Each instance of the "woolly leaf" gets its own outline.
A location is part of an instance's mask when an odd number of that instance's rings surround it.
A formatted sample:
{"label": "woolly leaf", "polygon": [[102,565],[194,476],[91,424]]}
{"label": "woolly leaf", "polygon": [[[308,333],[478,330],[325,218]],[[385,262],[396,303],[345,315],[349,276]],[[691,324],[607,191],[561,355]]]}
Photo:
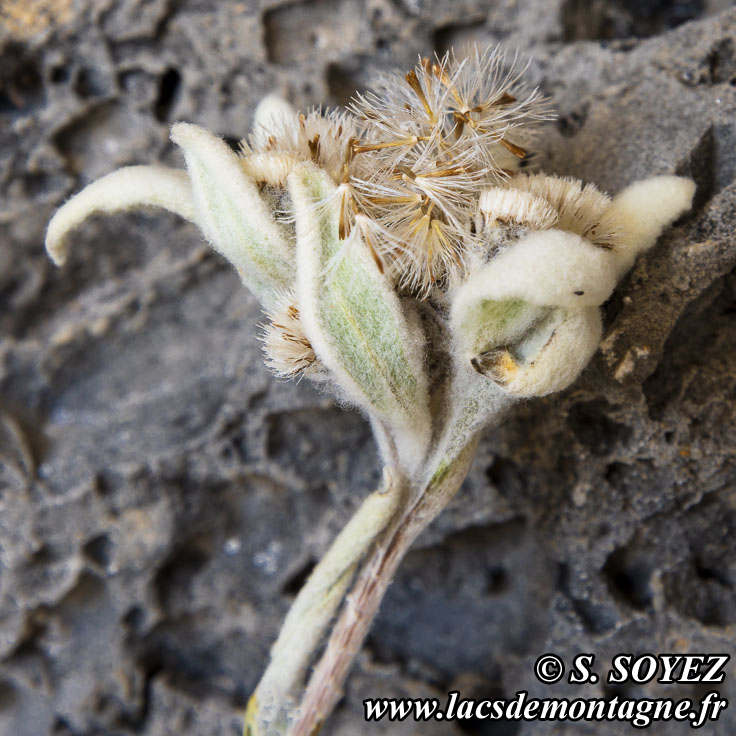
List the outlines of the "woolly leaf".
{"label": "woolly leaf", "polygon": [[496,346],[515,342],[536,323],[543,319],[549,310],[521,299],[496,300],[484,298],[470,299],[465,292],[461,298],[456,300],[453,311],[453,323],[458,347],[472,357]]}
{"label": "woolly leaf", "polygon": [[499,411],[509,399],[544,395],[564,388],[575,380],[597,348],[601,333],[601,322],[597,306],[608,297],[615,283],[615,257],[609,252],[592,245],[575,234],[551,229],[532,233],[513,244],[474,274],[452,294],[450,317],[455,367],[450,399],[454,414],[444,445],[450,453],[456,452]]}
{"label": "woolly leaf", "polygon": [[601,339],[602,329],[600,310],[596,307],[586,307],[581,309],[554,309],[544,322],[518,345],[512,359],[514,364],[510,371],[505,388],[512,396],[523,397],[541,396],[562,390],[574,382],[588,363],[597,349]]}
{"label": "woolly leaf", "polygon": [[518,299],[541,306],[559,306],[571,308],[600,305],[611,295],[616,283],[615,256],[609,251],[596,247],[576,234],[554,229],[533,232],[508,247],[470,277],[455,295],[453,310],[463,309],[479,299],[502,301]]}
{"label": "woolly leaf", "polygon": [[614,198],[611,208],[612,215],[616,218],[622,231],[622,246],[616,254],[617,276],[621,276],[629,270],[638,254],[652,247],[662,230],[691,208],[696,185],[690,179],[673,176],[658,176],[631,184]]}
{"label": "woolly leaf", "polygon": [[388,430],[404,464],[410,466],[420,462],[428,444],[430,428],[427,391],[423,368],[423,337],[419,328],[412,328],[405,317],[398,297],[354,230],[350,242],[341,241],[338,234],[338,209],[334,200],[335,186],[326,173],[310,164],[301,164],[290,174],[289,183],[296,219],[298,276],[298,294],[304,329],[319,358],[331,371],[348,398],[364,408]]}
{"label": "woolly leaf", "polygon": [[[550,387],[562,383],[561,377],[567,373],[564,365],[559,368],[559,380],[551,378],[546,382],[538,376],[546,362],[539,363],[538,354],[549,342],[560,343],[560,334],[554,333],[579,323],[579,311],[587,314],[609,296],[615,284],[616,260],[611,252],[594,246],[574,233],[549,229],[530,234],[513,244],[471,276],[453,295],[450,320],[457,360],[464,366],[471,365],[477,372],[487,376],[515,395],[540,395],[556,389]],[[581,353],[585,353],[589,335],[593,333],[584,319],[578,328],[583,331]],[[577,361],[571,356],[566,359],[571,365]]]}
{"label": "woolly leaf", "polygon": [[267,306],[273,305],[277,294],[293,285],[295,275],[293,253],[285,227],[276,222],[268,206],[261,196],[255,184],[245,171],[239,158],[224,141],[198,126],[179,122],[172,127],[171,139],[183,149],[192,187],[197,214],[197,223],[208,241],[236,267],[245,285]]}
{"label": "woolly leaf", "polygon": [[113,172],[92,183],[63,205],[55,214],[49,224],[46,237],[46,247],[51,257],[57,265],[62,265],[66,260],[68,249],[68,236],[72,230],[94,214],[110,214],[148,207],[159,207],[173,212],[190,221],[195,222],[195,207],[190,185],[185,172],[158,166],[131,166]]}

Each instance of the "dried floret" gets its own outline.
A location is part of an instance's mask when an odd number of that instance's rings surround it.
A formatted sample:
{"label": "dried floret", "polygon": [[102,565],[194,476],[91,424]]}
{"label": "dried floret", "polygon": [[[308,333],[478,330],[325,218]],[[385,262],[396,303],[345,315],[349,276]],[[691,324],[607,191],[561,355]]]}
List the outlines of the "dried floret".
{"label": "dried floret", "polygon": [[550,117],[537,90],[528,92],[523,89],[513,62],[508,69],[503,53],[490,49],[484,52],[472,51],[469,58],[461,60],[449,53],[434,61],[424,58],[402,78],[397,75],[384,77],[371,92],[358,96],[351,109],[362,120],[361,139],[354,144],[354,155],[347,170],[354,211],[363,213],[377,225],[377,251],[386,259],[397,282],[420,296],[427,296],[433,287],[464,271],[467,255],[478,245],[470,227],[479,194],[486,185],[503,183],[527,154],[518,141],[532,140],[530,131],[513,138],[509,135]]}
{"label": "dried floret", "polygon": [[353,147],[358,135],[358,125],[353,116],[344,111],[315,109],[305,114],[298,114],[273,116],[258,127],[257,131],[246,140],[241,142],[241,152],[246,168],[251,157],[259,162],[273,160],[278,162],[275,167],[288,160],[295,162],[311,161],[326,171],[336,183],[343,181],[346,164],[352,156]]}
{"label": "dried floret", "polygon": [[405,75],[387,75],[370,92],[358,96],[348,112],[314,110],[306,115],[290,114],[288,108],[270,99],[260,112],[254,134],[242,146],[242,166],[247,173],[267,185],[283,187],[296,162],[311,161],[325,171],[338,187],[333,196],[339,204],[339,235],[346,241],[357,224],[375,259],[397,284],[422,297],[466,269],[466,256],[478,245],[470,227],[482,188],[505,181],[528,152],[525,147],[532,137],[531,127],[550,116],[538,91],[524,90],[515,58],[509,66],[498,50],[472,51],[469,57],[461,60],[449,53],[434,61],[424,58]]}
{"label": "dried floret", "polygon": [[583,185],[579,180],[541,174],[522,174],[509,179],[508,187],[530,193],[547,201],[558,214],[558,221],[556,225],[559,229],[576,233],[598,246],[608,249],[615,249],[620,239],[620,225],[615,212],[611,210],[612,199],[591,183]]}
{"label": "dried floret", "polygon": [[275,309],[268,313],[269,323],[265,325],[261,338],[266,359],[266,365],[278,376],[289,379],[308,375],[313,377],[319,372],[321,367],[313,348],[302,327],[299,309],[296,303],[296,296],[292,291],[281,295]]}

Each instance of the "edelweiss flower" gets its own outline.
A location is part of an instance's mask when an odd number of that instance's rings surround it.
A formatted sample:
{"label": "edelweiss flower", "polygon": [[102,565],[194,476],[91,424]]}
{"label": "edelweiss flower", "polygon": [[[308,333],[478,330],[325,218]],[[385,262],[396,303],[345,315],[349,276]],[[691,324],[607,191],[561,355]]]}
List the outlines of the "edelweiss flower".
{"label": "edelweiss flower", "polygon": [[506,69],[504,55],[497,50],[472,51],[469,58],[460,60],[450,53],[434,61],[424,58],[408,74],[385,76],[372,91],[357,97],[348,112],[314,110],[306,115],[295,115],[271,97],[260,106],[256,131],[241,146],[243,169],[255,179],[273,187],[285,187],[288,176],[298,162],[311,161],[327,173],[338,188],[333,196],[339,207],[339,233],[342,240],[348,241],[355,227],[377,263],[400,286],[422,297],[464,273],[467,256],[477,244],[471,229],[482,187],[503,182],[517,169],[538,123],[551,117],[538,90],[526,91],[515,68],[516,60]]}
{"label": "edelweiss flower", "polygon": [[48,227],[47,248],[58,264],[65,260],[69,232],[90,214],[151,206],[167,208],[196,224],[216,250],[230,260],[271,319],[262,337],[269,367],[280,376],[317,378],[343,400],[360,408],[371,422],[385,465],[384,486],[368,497],[301,590],[272,651],[272,660],[247,708],[246,733],[310,736],[334,707],[351,658],[358,649],[397,563],[412,541],[454,496],[468,469],[480,433],[511,400],[562,390],[576,379],[598,347],[602,329],[600,308],[640,252],[652,246],[662,230],[690,207],[695,186],[689,180],[666,175],[634,183],[612,199],[592,185],[548,175],[518,172],[538,123],[550,117],[537,91],[525,91],[513,63],[509,70],[496,50],[420,61],[408,74],[387,77],[346,111],[296,113],[284,102],[269,97],[257,110],[254,132],[237,155],[219,138],[192,124],[177,123],[171,137],[184,153],[187,172],[151,166],[123,168],[92,184],[58,210]]}

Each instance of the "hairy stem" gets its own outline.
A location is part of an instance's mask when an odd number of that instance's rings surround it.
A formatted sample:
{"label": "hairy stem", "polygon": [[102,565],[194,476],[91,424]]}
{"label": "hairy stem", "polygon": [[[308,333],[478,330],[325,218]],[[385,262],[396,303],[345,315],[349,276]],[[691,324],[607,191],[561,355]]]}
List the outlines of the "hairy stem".
{"label": "hairy stem", "polygon": [[288,732],[288,736],[314,736],[341,697],[343,684],[349,669],[365,638],[395,571],[414,540],[445,507],[455,495],[466,475],[475,452],[477,441],[475,437],[452,462],[434,476],[424,492],[390,524],[386,527],[361,565],[354,584],[341,613],[331,632],[325,651],[315,668],[301,702],[296,711],[296,718]]}
{"label": "hairy stem", "polygon": [[368,497],[341,532],[302,588],[288,613],[276,643],[272,646],[270,663],[248,705],[244,729],[245,736],[260,736],[273,733],[283,733],[286,729],[289,717],[304,686],[305,674],[323,638],[329,624],[344,599],[347,590],[353,580],[358,564],[371,545],[395,516],[409,489],[401,474],[385,468],[382,487]]}

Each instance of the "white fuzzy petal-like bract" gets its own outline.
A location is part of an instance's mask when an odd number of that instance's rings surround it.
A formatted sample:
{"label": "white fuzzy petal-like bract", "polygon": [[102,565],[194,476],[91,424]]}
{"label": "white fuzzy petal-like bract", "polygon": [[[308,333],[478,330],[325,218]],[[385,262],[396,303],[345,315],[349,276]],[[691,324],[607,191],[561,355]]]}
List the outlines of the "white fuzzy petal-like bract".
{"label": "white fuzzy petal-like bract", "polygon": [[[423,360],[424,336],[405,319],[400,301],[391,284],[360,242],[341,241],[338,234],[339,209],[334,200],[335,184],[326,173],[310,164],[299,164],[289,177],[289,187],[295,212],[297,239],[297,291],[303,328],[321,362],[328,367],[347,399],[362,407],[388,429],[407,472],[416,470],[427,449],[431,425]],[[351,238],[359,238],[359,231],[355,230]]]}
{"label": "white fuzzy petal-like bract", "polygon": [[691,208],[695,189],[694,181],[686,178],[673,176],[658,176],[631,184],[615,197],[610,209],[620,223],[623,245],[617,250],[616,257],[617,277],[619,278],[630,269],[637,255],[653,246],[657,238],[666,227]]}
{"label": "white fuzzy petal-like bract", "polygon": [[292,286],[295,278],[293,248],[286,228],[277,222],[254,182],[243,169],[240,159],[223,140],[196,125],[179,122],[172,127],[171,138],[183,150],[192,187],[197,214],[196,221],[208,241],[236,267],[244,283],[267,307],[273,305],[278,294]]}
{"label": "white fuzzy petal-like bract", "polygon": [[520,354],[528,350],[525,360],[517,362],[505,386],[507,393],[520,398],[546,395],[564,389],[577,379],[597,349],[601,339],[602,329],[600,310],[596,307],[588,307],[581,309],[557,310],[543,330],[530,338],[537,344],[526,346],[522,343],[519,347]]}
{"label": "white fuzzy petal-like bract", "polygon": [[157,207],[171,211],[192,222],[196,222],[196,212],[190,184],[185,172],[158,166],[131,166],[114,171],[89,185],[63,205],[55,214],[48,226],[46,238],[46,247],[51,257],[57,265],[62,265],[67,257],[69,233],[93,214],[111,214],[149,207]]}
{"label": "white fuzzy petal-like bract", "polygon": [[476,272],[456,292],[454,310],[465,311],[473,303],[480,299],[503,301],[518,299],[532,304],[573,308],[600,305],[611,295],[616,282],[615,262],[610,252],[592,245],[576,234],[555,229],[549,229],[531,233],[508,247],[481,269]]}

